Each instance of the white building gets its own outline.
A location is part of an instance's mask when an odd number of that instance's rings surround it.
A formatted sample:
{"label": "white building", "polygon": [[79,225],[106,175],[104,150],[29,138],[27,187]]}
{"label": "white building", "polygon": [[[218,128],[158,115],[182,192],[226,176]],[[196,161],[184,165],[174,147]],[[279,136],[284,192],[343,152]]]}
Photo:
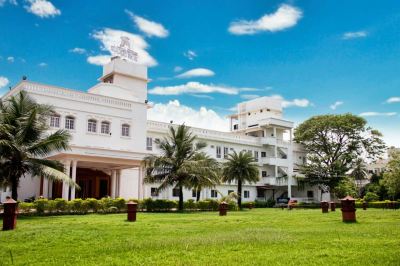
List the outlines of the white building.
{"label": "white building", "polygon": [[[99,198],[105,196],[142,199],[148,197],[170,199],[178,199],[178,195],[172,187],[156,195],[157,184],[143,184],[144,172],[140,162],[146,155],[159,152],[153,141],[166,135],[171,124],[147,120],[147,86],[148,80],[146,67],[123,60],[119,58],[115,58],[103,68],[103,74],[98,83],[86,92],[77,91],[23,80],[3,97],[3,99],[24,90],[39,103],[51,104],[58,114],[48,119],[52,130],[63,128],[71,132],[72,137],[70,150],[52,155],[51,158],[64,162],[67,174],[82,187],[80,191],[70,188],[66,184],[54,183],[38,178],[22,178],[19,190],[19,200],[42,195],[49,198],[61,198],[68,199],[94,197]],[[244,201],[262,200],[282,198],[294,198],[300,201],[319,201],[321,192],[316,188],[299,189],[295,178],[296,166],[305,160],[305,155],[300,146],[291,142],[293,123],[283,119],[281,100],[267,97],[256,99],[238,104],[236,114],[230,116],[231,125],[230,133],[198,128],[192,128],[193,133],[200,139],[207,143],[206,152],[222,163],[227,153],[244,150],[252,153],[257,160],[260,170],[260,181],[256,184],[245,184],[243,188]],[[218,198],[236,190],[236,184],[225,184],[212,189],[206,189],[201,192],[201,198]],[[195,199],[195,194],[190,191],[184,191],[184,200]],[[9,192],[5,188],[0,195],[1,202]],[[288,140],[283,140],[286,135]]]}

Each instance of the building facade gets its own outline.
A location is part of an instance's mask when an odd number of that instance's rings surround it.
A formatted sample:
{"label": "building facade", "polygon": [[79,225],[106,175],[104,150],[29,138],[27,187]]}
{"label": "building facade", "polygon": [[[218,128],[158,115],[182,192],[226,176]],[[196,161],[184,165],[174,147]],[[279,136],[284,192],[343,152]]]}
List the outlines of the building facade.
{"label": "building facade", "polygon": [[[178,199],[179,193],[173,188],[157,193],[158,184],[143,184],[145,170],[142,166],[142,161],[145,156],[159,152],[154,140],[165,137],[173,124],[148,120],[147,87],[148,80],[146,67],[118,58],[113,58],[103,69],[103,74],[98,83],[86,92],[77,91],[23,80],[5,95],[3,99],[14,95],[23,90],[39,103],[52,105],[57,113],[49,118],[50,130],[66,129],[72,134],[71,148],[67,151],[51,155],[50,158],[61,161],[64,165],[67,173],[82,189],[76,190],[61,183],[51,182],[41,178],[22,178],[19,190],[19,201],[31,197],[62,198],[70,200],[77,198],[100,198],[105,196],[142,199],[150,197],[164,199]],[[191,127],[192,132],[200,139],[208,144],[204,151],[222,163],[230,152],[245,150],[253,155],[260,170],[260,181],[255,184],[244,184],[242,193],[244,201],[290,198],[300,201],[320,201],[321,191],[315,187],[298,187],[296,178],[300,176],[296,168],[305,161],[306,154],[299,145],[292,142],[293,122],[283,119],[282,101],[269,97],[263,97],[238,104],[236,114],[230,116],[230,129],[226,132]],[[218,199],[236,190],[236,184],[222,184],[213,189],[204,189],[201,193],[201,199]],[[183,195],[185,200],[196,198],[196,192],[186,190]],[[1,202],[10,193],[8,188],[2,188],[0,195]]]}

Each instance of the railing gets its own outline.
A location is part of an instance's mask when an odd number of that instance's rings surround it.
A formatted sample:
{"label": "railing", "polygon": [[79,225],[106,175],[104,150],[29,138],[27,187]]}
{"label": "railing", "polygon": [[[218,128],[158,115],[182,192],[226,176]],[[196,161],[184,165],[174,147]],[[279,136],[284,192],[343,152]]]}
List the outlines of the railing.
{"label": "railing", "polygon": [[83,102],[92,103],[109,106],[122,109],[126,109],[131,110],[132,108],[132,103],[128,101],[114,98],[105,96],[87,93],[72,90],[63,88],[33,83],[29,83],[25,82],[27,83],[22,83],[22,89],[28,92],[37,94],[53,96],[66,99],[79,101]]}
{"label": "railing", "polygon": [[[235,142],[243,144],[256,145],[260,145],[259,138],[240,135],[234,134],[229,132],[225,132],[206,129],[202,129],[193,127],[191,127],[191,132],[199,138],[204,138],[210,140],[221,140]],[[148,130],[165,131],[172,125],[169,123],[154,121],[147,121],[147,126]]]}

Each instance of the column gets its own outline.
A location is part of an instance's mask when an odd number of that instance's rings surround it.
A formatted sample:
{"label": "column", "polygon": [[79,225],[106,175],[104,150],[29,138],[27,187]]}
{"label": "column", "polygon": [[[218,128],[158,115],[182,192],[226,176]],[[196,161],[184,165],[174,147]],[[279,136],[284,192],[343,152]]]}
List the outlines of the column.
{"label": "column", "polygon": [[[77,160],[74,160],[72,163],[72,179],[75,183],[76,181],[77,164],[78,163]],[[74,200],[76,195],[76,189],[74,185],[72,188],[71,186],[71,200]]]}
{"label": "column", "polygon": [[52,180],[48,180],[48,198],[51,199],[53,198],[53,192],[52,194],[53,186],[53,182]]}
{"label": "column", "polygon": [[277,134],[276,127],[273,127],[273,134],[275,138],[277,138]]}
{"label": "column", "polygon": [[292,133],[292,129],[290,129],[290,144],[289,144],[287,157],[288,163],[288,197],[291,198],[292,196],[292,191],[291,187],[292,185],[293,167],[293,152]]}
{"label": "column", "polygon": [[112,170],[111,175],[111,198],[115,198],[116,184],[116,170]]}
{"label": "column", "polygon": [[45,198],[49,198],[49,180],[46,178],[44,178],[43,181],[43,191],[42,196]]}
{"label": "column", "polygon": [[120,193],[121,181],[121,170],[119,169],[117,170],[116,171],[116,197],[120,197]]}
{"label": "column", "polygon": [[[67,182],[63,182],[62,194],[62,198],[66,200],[70,199],[69,198],[69,186]],[[64,169],[65,173],[69,178],[70,174],[70,171],[71,161],[69,160],[65,161],[64,162]]]}

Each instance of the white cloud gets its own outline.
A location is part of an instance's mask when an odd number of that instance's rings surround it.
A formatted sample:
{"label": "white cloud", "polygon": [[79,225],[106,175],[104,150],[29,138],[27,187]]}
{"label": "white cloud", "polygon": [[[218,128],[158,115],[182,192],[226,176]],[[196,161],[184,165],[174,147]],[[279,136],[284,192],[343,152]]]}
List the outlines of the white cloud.
{"label": "white cloud", "polygon": [[336,102],[331,105],[330,104],[330,109],[334,110],[338,109],[336,108],[340,106],[343,105],[344,102],[342,101],[336,101]]}
{"label": "white cloud", "polygon": [[0,0],[0,7],[4,6],[6,3],[9,3],[13,5],[18,5],[18,4],[16,0]]}
{"label": "white cloud", "polygon": [[358,38],[362,38],[367,37],[368,33],[369,32],[363,31],[357,31],[355,32],[347,32],[343,34],[342,39],[346,40]]}
{"label": "white cloud", "polygon": [[210,95],[202,94],[191,94],[191,96],[198,98],[203,98],[212,100],[215,98],[211,96]]}
{"label": "white cloud", "polygon": [[301,107],[303,108],[311,106],[313,104],[307,99],[298,99],[288,100],[279,95],[272,95],[271,97],[282,100],[282,106],[283,108],[296,107]]}
{"label": "white cloud", "polygon": [[155,36],[155,37],[164,38],[168,36],[169,35],[169,31],[161,24],[153,21],[148,20],[144,18],[133,14],[134,13],[128,10],[124,10],[130,17],[135,24],[136,24],[140,31],[141,31],[150,37]]}
{"label": "white cloud", "polygon": [[[101,42],[100,50],[108,52],[112,55],[111,46],[118,46],[121,41],[121,37],[128,37],[130,40],[131,49],[135,51],[138,55],[137,63],[151,67],[157,65],[157,61],[145,50],[149,48],[148,43],[144,40],[142,36],[124,31],[107,28],[94,32],[91,36],[95,39]],[[90,63],[98,65],[104,64],[105,62],[110,60],[111,55],[101,54],[103,55],[91,56],[86,59]]]}
{"label": "white cloud", "polygon": [[390,97],[390,98],[386,100],[386,103],[400,103],[400,97]]}
{"label": "white cloud", "polygon": [[195,68],[197,69],[192,69],[185,72],[181,74],[176,76],[176,77],[180,78],[184,78],[201,77],[205,77],[214,76],[215,74],[212,70],[204,68]]}
{"label": "white cloud", "polygon": [[236,35],[250,35],[258,33],[264,31],[274,32],[284,30],[291,27],[295,26],[302,17],[302,11],[295,7],[286,4],[282,4],[275,13],[270,14],[266,14],[258,20],[242,20],[231,22],[231,23],[228,29],[229,32]]}
{"label": "white cloud", "polygon": [[8,85],[9,83],[9,82],[8,78],[4,77],[5,76],[0,76],[0,89]]}
{"label": "white cloud", "polygon": [[8,58],[7,56],[7,60],[9,63],[13,63],[15,60],[15,58],[13,56],[9,56]]}
{"label": "white cloud", "polygon": [[76,47],[74,48],[69,50],[69,52],[79,54],[84,54],[86,53],[86,49],[78,47]]}
{"label": "white cloud", "polygon": [[99,55],[95,56],[90,56],[87,58],[87,62],[94,65],[102,66],[110,62],[110,60],[111,56],[107,55]]}
{"label": "white cloud", "polygon": [[148,110],[148,118],[151,120],[159,121],[168,123],[172,120],[174,124],[181,124],[185,123],[185,125],[195,127],[224,131],[229,131],[229,121],[219,115],[211,109],[207,109],[206,107],[200,107],[199,111],[192,108],[181,104],[178,100],[174,100],[167,103],[168,104],[157,103],[152,108]]}
{"label": "white cloud", "polygon": [[191,50],[189,50],[185,52],[182,54],[190,60],[193,60],[199,55],[195,54],[197,53]]}
{"label": "white cloud", "polygon": [[163,95],[173,95],[188,94],[211,93],[219,93],[231,95],[237,95],[241,89],[241,88],[230,87],[221,85],[221,86],[210,84],[209,85],[196,82],[188,82],[185,84],[173,86],[164,86],[166,87],[159,86],[155,87],[149,91],[150,94]]}
{"label": "white cloud", "polygon": [[40,67],[46,67],[48,64],[44,62],[42,62],[37,65]]}
{"label": "white cloud", "polygon": [[359,116],[369,117],[378,116],[394,116],[398,113],[394,112],[362,112],[364,113],[360,113]]}
{"label": "white cloud", "polygon": [[54,17],[61,14],[61,11],[54,6],[50,1],[44,0],[28,0],[29,6],[25,6],[26,10],[29,12],[42,18]]}
{"label": "white cloud", "polygon": [[255,99],[261,97],[260,95],[252,94],[244,94],[240,96],[242,99],[249,100]]}
{"label": "white cloud", "polygon": [[180,66],[175,66],[174,68],[174,72],[179,72],[183,70],[184,69]]}

